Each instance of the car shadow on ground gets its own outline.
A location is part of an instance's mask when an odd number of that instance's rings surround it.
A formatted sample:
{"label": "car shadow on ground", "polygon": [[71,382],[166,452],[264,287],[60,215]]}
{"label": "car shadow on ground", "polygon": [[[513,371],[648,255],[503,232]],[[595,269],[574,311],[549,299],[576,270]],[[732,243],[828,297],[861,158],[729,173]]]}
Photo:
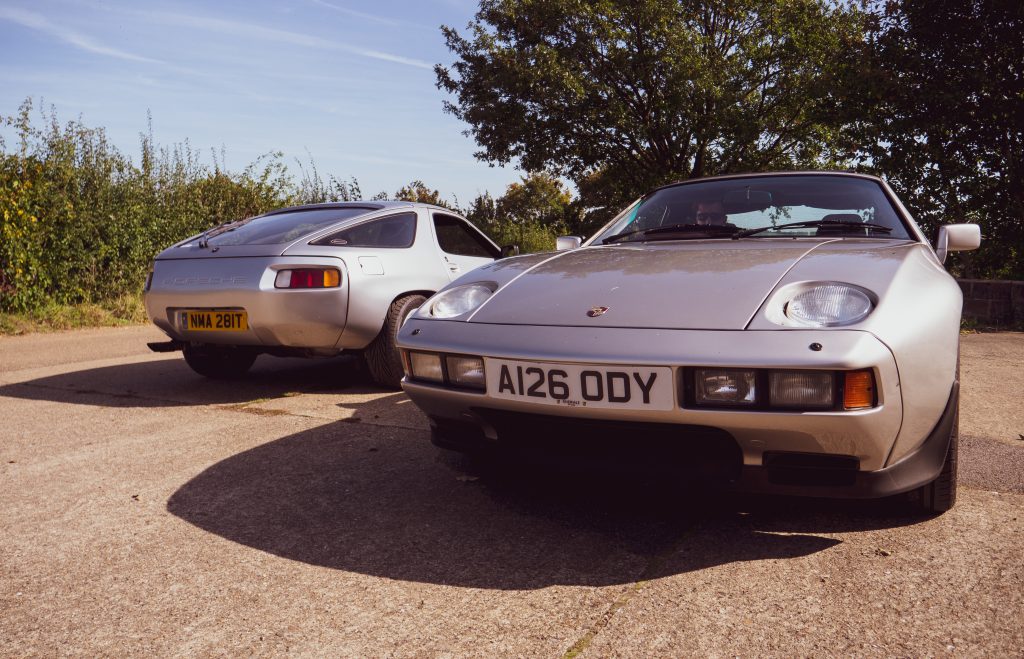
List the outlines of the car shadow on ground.
{"label": "car shadow on ground", "polygon": [[348,393],[365,393],[386,391],[373,384],[359,359],[348,355],[333,358],[309,359],[260,356],[250,372],[241,378],[230,380],[211,380],[193,372],[182,359],[165,359],[82,370],[43,377],[28,381],[0,386],[0,396],[16,398],[116,407],[169,407],[187,405],[244,403],[259,399],[276,398],[287,394],[344,391]]}
{"label": "car shadow on ground", "polygon": [[555,585],[605,586],[661,577],[742,561],[803,557],[838,545],[842,539],[821,535],[909,525],[921,518],[891,516],[873,505],[844,502],[726,496],[684,490],[675,483],[630,473],[594,476],[563,470],[477,461],[432,447],[423,432],[369,424],[332,423],[270,442],[214,464],[178,489],[167,502],[168,511],[187,522],[229,540],[282,557],[323,567],[407,581],[493,589],[532,589]]}

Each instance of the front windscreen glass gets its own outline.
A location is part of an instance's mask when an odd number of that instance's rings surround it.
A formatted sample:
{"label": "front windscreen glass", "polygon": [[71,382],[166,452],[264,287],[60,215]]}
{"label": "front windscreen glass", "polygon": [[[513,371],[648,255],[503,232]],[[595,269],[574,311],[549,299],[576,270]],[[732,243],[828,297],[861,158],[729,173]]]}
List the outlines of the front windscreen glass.
{"label": "front windscreen glass", "polygon": [[[909,239],[908,232],[879,184],[871,180],[851,177],[794,175],[741,178],[685,184],[658,189],[632,206],[591,242],[595,245],[622,240],[682,239],[688,236],[728,238],[731,234],[750,229],[764,229],[751,237],[863,237],[897,239]],[[808,226],[784,227],[784,225],[803,222]]]}
{"label": "front windscreen glass", "polygon": [[210,246],[284,244],[289,243],[343,220],[359,216],[370,212],[370,208],[350,207],[348,208],[325,208],[291,211],[269,215],[260,216],[212,230],[206,240]]}

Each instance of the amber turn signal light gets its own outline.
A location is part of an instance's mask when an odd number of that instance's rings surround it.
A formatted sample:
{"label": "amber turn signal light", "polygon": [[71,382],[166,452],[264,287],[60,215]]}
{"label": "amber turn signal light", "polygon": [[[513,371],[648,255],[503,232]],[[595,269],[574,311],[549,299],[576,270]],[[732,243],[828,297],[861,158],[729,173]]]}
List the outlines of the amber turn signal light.
{"label": "amber turn signal light", "polygon": [[845,372],[845,379],[843,397],[843,406],[845,410],[870,408],[875,405],[875,387],[873,374],[871,370]]}

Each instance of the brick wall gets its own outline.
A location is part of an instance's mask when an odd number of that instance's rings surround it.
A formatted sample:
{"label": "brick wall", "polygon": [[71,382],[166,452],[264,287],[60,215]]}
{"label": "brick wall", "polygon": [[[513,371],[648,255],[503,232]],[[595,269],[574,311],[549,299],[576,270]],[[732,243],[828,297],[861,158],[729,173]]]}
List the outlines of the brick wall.
{"label": "brick wall", "polygon": [[963,317],[983,325],[1024,327],[1024,281],[970,280],[958,280],[964,296]]}

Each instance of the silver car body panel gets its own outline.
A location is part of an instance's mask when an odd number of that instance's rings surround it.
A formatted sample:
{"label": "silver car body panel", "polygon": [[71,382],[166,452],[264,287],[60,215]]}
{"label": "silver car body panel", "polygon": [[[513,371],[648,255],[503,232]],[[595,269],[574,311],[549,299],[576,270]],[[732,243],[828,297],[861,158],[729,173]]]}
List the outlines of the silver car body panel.
{"label": "silver car body panel", "polygon": [[[236,345],[301,347],[330,349],[336,346],[347,323],[349,276],[344,260],[327,257],[288,257],[279,256],[212,259],[175,259],[156,262],[152,286],[146,297],[147,311],[155,324],[171,337],[178,340]],[[249,330],[242,332],[191,331],[183,328],[181,312],[187,309],[238,309],[247,311]],[[274,288],[277,270],[315,266],[339,268],[342,272],[342,284],[339,288],[287,290]]]}
{"label": "silver car body panel", "polygon": [[[853,175],[879,182],[909,229],[912,239],[750,237],[737,240],[695,240],[584,247],[573,251],[505,259],[477,270],[457,283],[492,282],[497,292],[465,319],[442,321],[413,317],[398,336],[402,348],[526,360],[585,364],[666,365],[673,367],[678,395],[680,366],[816,369],[872,369],[876,377],[880,406],[866,411],[789,412],[678,408],[665,412],[544,407],[407,380],[402,384],[417,404],[439,418],[459,419],[481,406],[535,413],[705,425],[726,429],[738,439],[746,465],[757,465],[768,449],[858,456],[862,471],[879,470],[916,451],[930,435],[948,405],[956,376],[962,292],[944,269],[918,227],[886,184],[872,177]],[[867,290],[875,303],[874,311],[856,324],[835,328],[793,327],[780,312],[794,286],[812,282],[845,282]],[[586,312],[593,306],[608,307],[607,312],[592,318]],[[812,342],[822,345],[818,352],[807,348]]]}
{"label": "silver car body panel", "polygon": [[[392,301],[404,295],[416,293],[428,296],[449,283],[457,274],[449,264],[457,259],[459,273],[494,259],[448,255],[439,247],[431,216],[436,213],[459,217],[447,209],[405,202],[373,202],[378,208],[329,226],[287,244],[222,246],[214,249],[199,247],[194,236],[164,251],[156,258],[150,288],[145,295],[146,310],[153,322],[174,340],[232,345],[304,348],[325,352],[364,348],[379,334]],[[387,217],[400,212],[417,213],[416,237],[410,248],[377,248],[313,245],[309,243],[340,230]],[[245,309],[250,329],[244,332],[183,331],[179,311],[186,309]],[[275,289],[274,282],[278,270],[317,266],[336,267],[342,272],[340,287],[324,289]]]}

